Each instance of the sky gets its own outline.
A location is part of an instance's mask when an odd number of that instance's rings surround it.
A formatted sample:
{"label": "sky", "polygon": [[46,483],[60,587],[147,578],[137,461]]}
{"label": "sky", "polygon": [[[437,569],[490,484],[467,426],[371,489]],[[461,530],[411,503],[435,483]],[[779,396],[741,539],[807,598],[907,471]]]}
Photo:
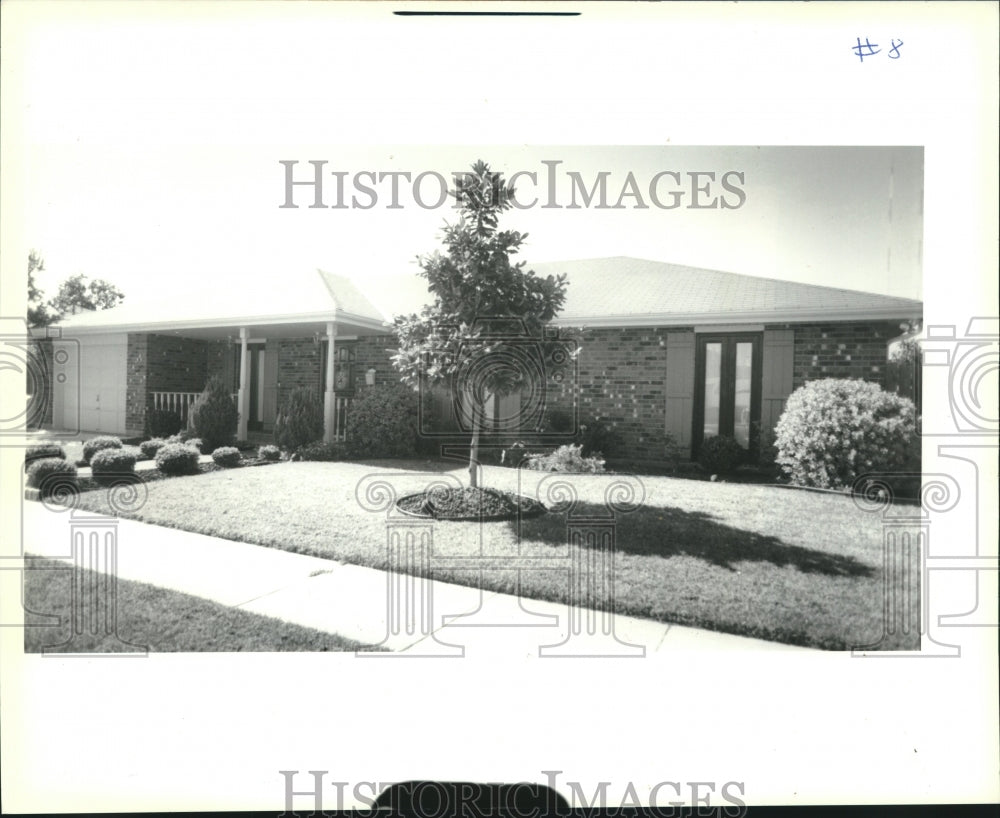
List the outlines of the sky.
{"label": "sky", "polygon": [[[662,146],[436,147],[273,146],[263,147],[172,146],[152,153],[138,146],[35,145],[25,197],[26,234],[47,263],[38,284],[52,294],[62,278],[78,273],[108,279],[132,298],[152,298],[164,287],[194,291],[205,275],[265,294],[294,274],[317,268],[349,275],[386,315],[415,308],[423,292],[414,258],[439,248],[441,226],[457,217],[450,200],[439,206],[446,182],[481,157],[508,177],[521,172],[515,185],[523,208],[507,212],[501,225],[529,234],[521,253],[528,262],[625,255],[747,274],[917,298],[921,297],[922,150],[913,148],[695,148]],[[296,182],[316,180],[313,162],[322,162],[322,208],[317,208],[314,185],[294,185],[287,200],[286,175]]]}
{"label": "sky", "polygon": [[[386,315],[413,309],[424,297],[414,258],[438,248],[441,226],[455,214],[448,206],[422,209],[413,198],[412,185],[400,177],[399,209],[391,205],[390,180],[377,185],[378,201],[373,208],[309,209],[309,190],[296,188],[297,209],[279,207],[285,201],[283,161],[295,161],[297,178],[309,178],[311,161],[325,161],[327,192],[342,173],[349,203],[356,173],[437,172],[447,177],[481,158],[503,173],[535,172],[539,191],[546,187],[548,167],[555,168],[558,201],[570,203],[571,172],[589,189],[605,173],[609,205],[615,204],[631,172],[645,201],[626,197],[623,208],[528,208],[507,213],[503,226],[530,234],[521,254],[528,262],[625,255],[735,272],[921,299],[922,295],[923,150],[903,147],[769,147],[738,141],[735,147],[676,147],[669,137],[643,144],[530,141],[532,120],[565,103],[570,133],[576,116],[590,128],[618,112],[586,109],[578,100],[543,98],[538,75],[516,64],[505,68],[506,82],[482,88],[483,102],[503,111],[511,88],[523,89],[519,104],[525,120],[448,121],[419,103],[433,79],[453,73],[456,93],[465,93],[471,81],[454,71],[449,53],[430,52],[418,39],[397,42],[398,63],[411,69],[384,77],[352,62],[350,55],[379,48],[378,29],[361,17],[351,24],[304,26],[300,17],[287,23],[256,4],[240,4],[239,19],[217,4],[164,6],[153,27],[138,9],[115,4],[105,7],[105,17],[72,4],[56,4],[60,16],[43,17],[18,40],[12,58],[23,71],[8,93],[7,145],[21,151],[19,195],[8,199],[22,219],[18,245],[41,252],[47,266],[37,283],[51,296],[69,275],[106,278],[134,299],[153,299],[166,288],[194,294],[206,276],[265,293],[314,268],[348,274]],[[709,200],[719,194],[722,175],[738,172],[745,199],[738,208],[691,209],[691,173],[716,173]],[[680,208],[660,209],[647,196],[651,180],[663,171],[676,171],[687,190]],[[524,48],[546,41],[545,29],[518,29]],[[571,67],[582,85],[598,67],[580,62]],[[434,177],[424,177],[423,196],[433,204],[439,189]],[[658,190],[666,205],[674,179],[661,176]],[[553,65],[550,81],[560,88],[567,65]],[[528,195],[536,185],[523,175],[517,187]],[[346,38],[356,42],[353,49],[331,47]],[[481,139],[515,131],[521,138]],[[623,111],[634,101],[621,93]],[[504,20],[490,28],[502,35]]]}

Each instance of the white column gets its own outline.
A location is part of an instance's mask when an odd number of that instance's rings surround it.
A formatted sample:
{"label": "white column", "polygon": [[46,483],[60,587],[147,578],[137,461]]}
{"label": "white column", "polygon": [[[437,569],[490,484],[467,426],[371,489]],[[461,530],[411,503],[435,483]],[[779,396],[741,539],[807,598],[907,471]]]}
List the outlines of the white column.
{"label": "white column", "polygon": [[248,346],[249,329],[241,326],[240,331],[241,348],[238,399],[238,411],[239,415],[237,435],[237,439],[246,441],[248,432],[249,397]]}
{"label": "white column", "polygon": [[326,388],[324,394],[324,430],[323,441],[329,443],[335,441],[335,420],[336,404],[334,388],[334,369],[335,347],[334,334],[335,326],[334,322],[328,322],[326,329],[327,341]]}

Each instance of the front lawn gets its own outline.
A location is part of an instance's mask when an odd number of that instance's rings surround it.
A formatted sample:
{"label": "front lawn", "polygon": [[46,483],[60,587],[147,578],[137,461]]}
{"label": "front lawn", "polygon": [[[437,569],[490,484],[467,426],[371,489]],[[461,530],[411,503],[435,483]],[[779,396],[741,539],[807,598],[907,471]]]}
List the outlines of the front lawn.
{"label": "front lawn", "polygon": [[[763,486],[710,483],[655,476],[642,478],[646,499],[640,510],[616,516],[614,609],[626,614],[794,644],[831,649],[873,645],[886,649],[917,649],[920,635],[896,633],[882,639],[883,599],[907,593],[915,612],[919,610],[918,587],[883,589],[883,529],[881,516],[859,510],[849,497]],[[360,480],[373,475],[393,485],[397,496],[420,490],[451,467],[428,461],[375,462],[371,463],[282,463],[266,469],[238,469],[150,483],[148,501],[129,516],[152,523],[379,568],[387,566],[386,513],[362,509],[355,492]],[[434,522],[434,562],[429,573],[439,579],[552,601],[569,600],[570,558],[586,544],[567,544],[567,513],[551,513],[518,522]],[[604,491],[614,475],[566,475],[580,496],[574,515],[604,514]],[[518,471],[490,466],[482,485],[518,491]],[[104,490],[84,492],[79,501],[88,510],[111,514]],[[521,472],[521,492],[533,497],[543,473]],[[592,586],[584,602],[602,603],[609,589]],[[460,466],[449,473],[464,481],[465,471]]]}
{"label": "front lawn", "polygon": [[[153,652],[196,652],[349,651],[370,649],[349,639],[152,585],[118,579],[117,584],[118,636],[125,641]],[[72,566],[55,560],[36,560],[25,573],[24,602],[26,609],[39,614],[59,616],[59,625],[25,627],[25,653],[40,653],[45,646],[63,645],[71,635]],[[84,632],[63,649],[83,653],[122,652],[122,647],[113,636]],[[84,585],[93,582],[92,572],[84,569]]]}

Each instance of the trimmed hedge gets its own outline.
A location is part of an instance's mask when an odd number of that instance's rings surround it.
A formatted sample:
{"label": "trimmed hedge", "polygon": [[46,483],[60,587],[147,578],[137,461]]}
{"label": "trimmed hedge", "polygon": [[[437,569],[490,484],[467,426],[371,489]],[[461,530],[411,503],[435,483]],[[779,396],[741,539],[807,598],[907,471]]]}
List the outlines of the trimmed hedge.
{"label": "trimmed hedge", "polygon": [[64,449],[60,444],[52,442],[45,442],[28,447],[25,452],[25,463],[28,464],[36,460],[49,458],[66,459],[66,453]]}
{"label": "trimmed hedge", "polygon": [[111,477],[128,474],[133,474],[137,457],[134,452],[127,449],[108,448],[97,452],[90,461],[93,477],[98,481]]}
{"label": "trimmed hedge", "polygon": [[83,460],[89,464],[96,453],[106,449],[121,449],[123,446],[122,442],[118,437],[110,436],[98,436],[85,442],[83,446]]}
{"label": "trimmed hedge", "polygon": [[418,453],[418,393],[398,382],[391,382],[363,389],[353,400],[348,411],[346,425],[350,449],[362,457],[412,457]]}
{"label": "trimmed hedge", "polygon": [[200,455],[198,450],[183,444],[167,444],[157,452],[155,460],[157,468],[164,474],[177,475],[198,474],[198,464]]}
{"label": "trimmed hedge", "polygon": [[775,428],[776,459],[794,484],[837,489],[849,488],[858,476],[871,472],[891,472],[905,469],[919,443],[916,412],[913,402],[865,381],[848,379],[828,379],[809,382],[793,392]]}
{"label": "trimmed hedge", "polygon": [[212,452],[212,459],[218,465],[227,468],[239,466],[241,462],[241,455],[239,450],[234,447],[219,447]]}
{"label": "trimmed hedge", "polygon": [[76,466],[60,458],[44,458],[33,461],[28,469],[27,480],[27,485],[32,488],[38,489],[44,493],[50,493],[57,485],[64,486],[69,485],[74,488],[78,487]]}
{"label": "trimmed hedge", "polygon": [[281,451],[277,446],[268,444],[259,447],[257,453],[258,458],[268,461],[277,461],[281,459]]}
{"label": "trimmed hedge", "polygon": [[154,459],[157,453],[163,446],[167,445],[167,441],[161,438],[152,438],[152,439],[142,442],[139,447],[144,459]]}

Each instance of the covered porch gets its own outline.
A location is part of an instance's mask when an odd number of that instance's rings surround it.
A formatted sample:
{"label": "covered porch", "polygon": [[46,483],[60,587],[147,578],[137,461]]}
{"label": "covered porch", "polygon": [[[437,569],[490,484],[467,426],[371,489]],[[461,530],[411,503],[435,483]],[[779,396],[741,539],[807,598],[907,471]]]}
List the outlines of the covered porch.
{"label": "covered porch", "polygon": [[[217,375],[230,385],[239,416],[237,439],[261,443],[270,442],[278,412],[293,389],[305,387],[322,398],[325,442],[346,440],[346,419],[350,403],[357,390],[373,379],[369,372],[371,361],[357,355],[359,343],[366,348],[372,345],[363,341],[385,336],[385,328],[341,320],[315,320],[279,323],[244,323],[237,326],[174,329],[169,336],[205,348],[206,364],[200,383],[189,382],[188,388],[154,388],[165,384],[156,354],[147,354],[145,406],[149,412],[173,412],[187,426],[191,407],[209,378]],[[146,343],[155,348],[164,333],[149,333]]]}

